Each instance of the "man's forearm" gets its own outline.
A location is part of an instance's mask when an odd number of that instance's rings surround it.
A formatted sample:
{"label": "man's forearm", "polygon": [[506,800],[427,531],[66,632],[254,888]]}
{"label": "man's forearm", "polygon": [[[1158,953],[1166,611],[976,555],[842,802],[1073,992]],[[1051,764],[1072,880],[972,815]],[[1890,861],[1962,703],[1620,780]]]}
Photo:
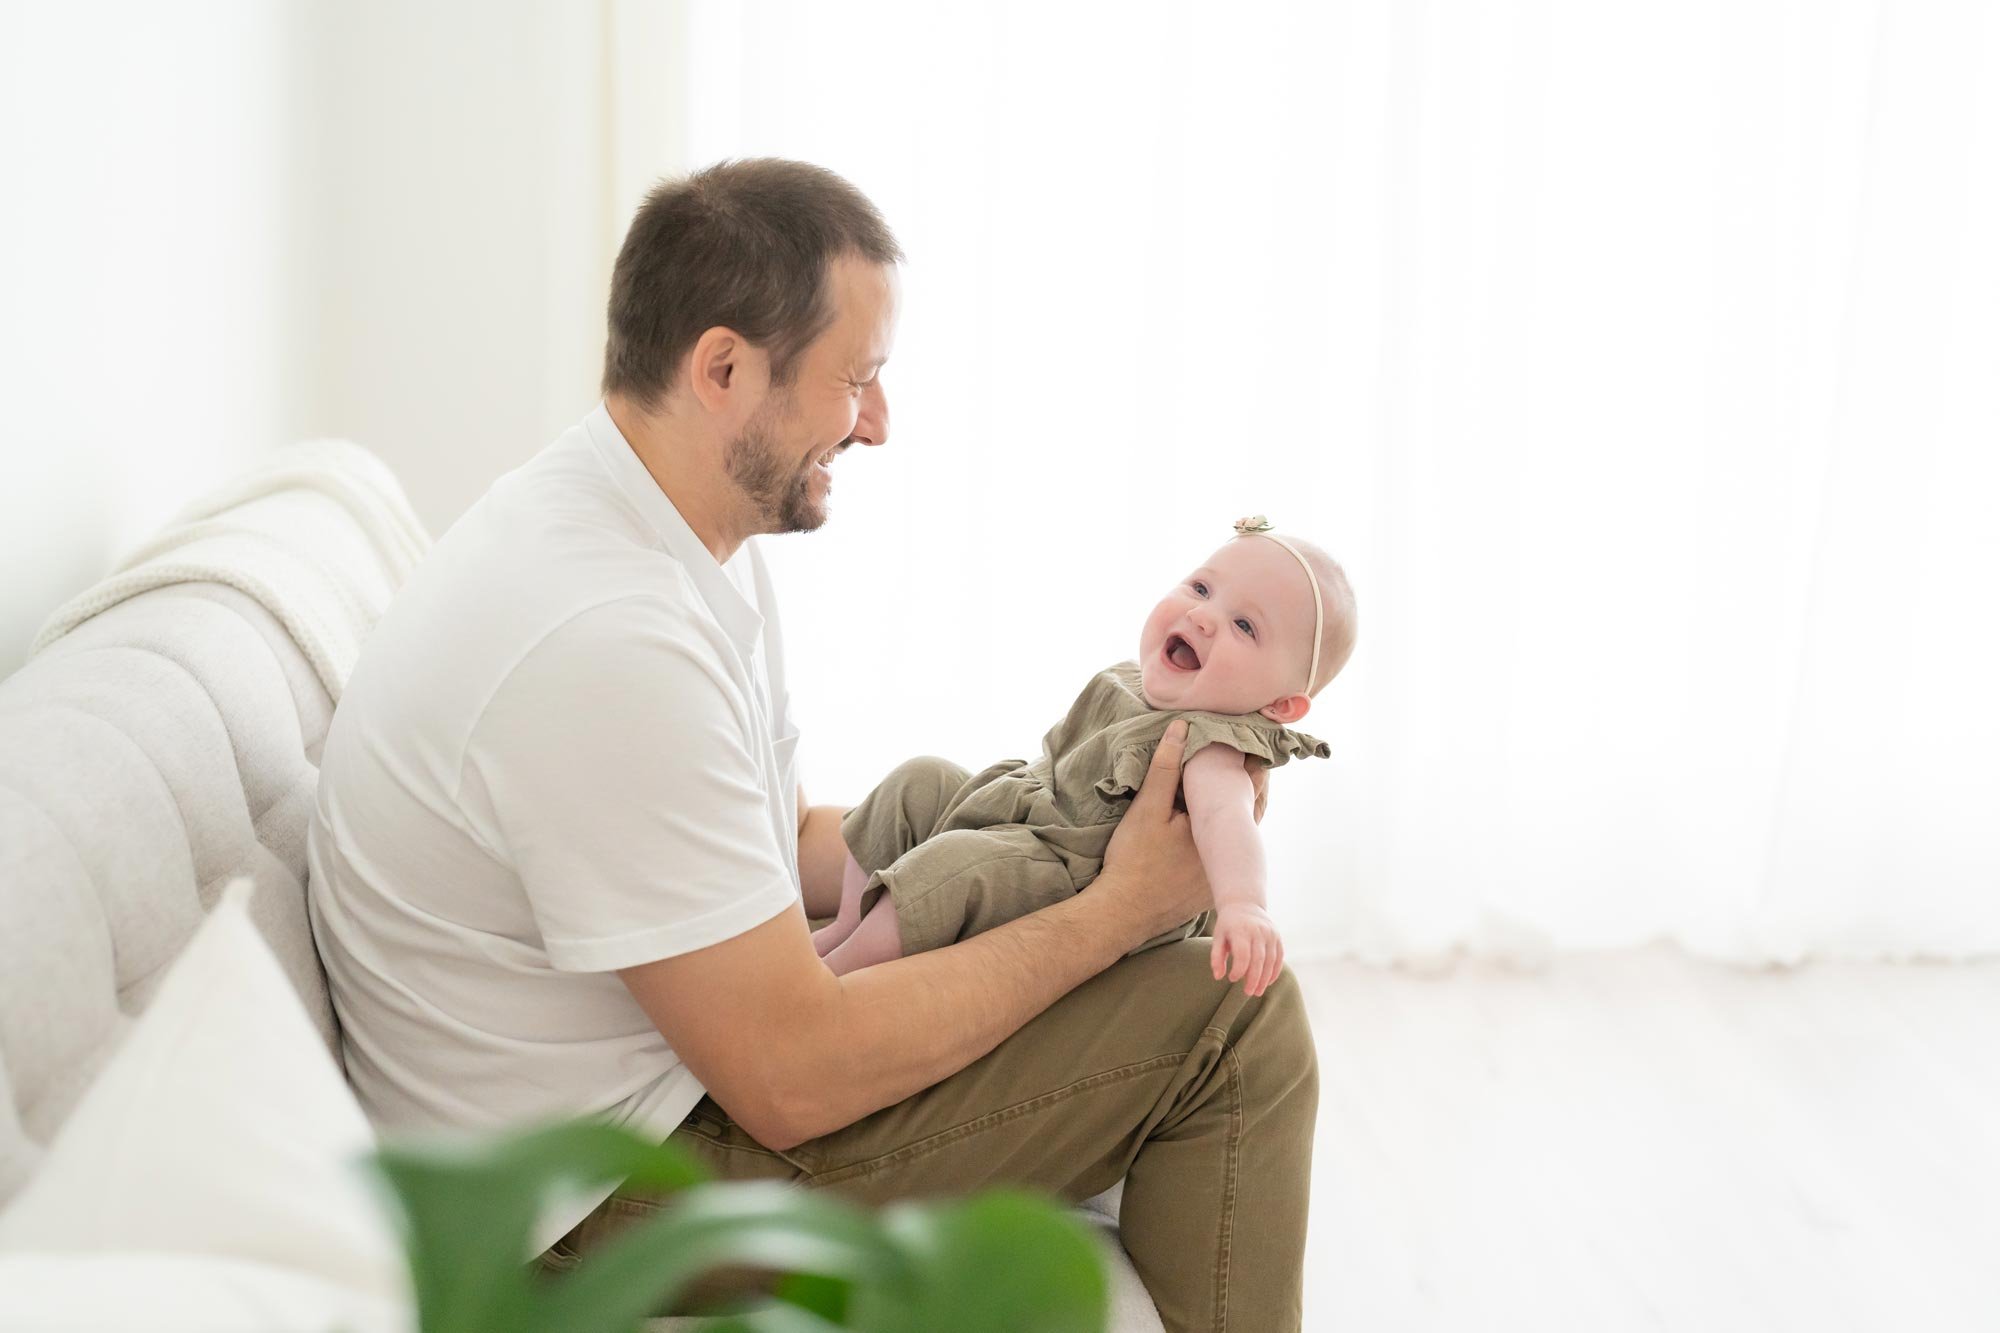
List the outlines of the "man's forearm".
{"label": "man's forearm", "polygon": [[1108,967],[1145,938],[1142,926],[1119,913],[1114,895],[1085,893],[944,949],[917,954],[834,978],[840,990],[818,1021],[797,1032],[791,1067],[799,1073],[789,1122],[798,1142],[838,1129],[951,1076],[985,1054],[1071,989]]}
{"label": "man's forearm", "polygon": [[803,816],[798,839],[798,860],[805,913],[808,918],[831,917],[837,913],[848,850],[841,835],[841,824],[848,808],[834,805],[812,806]]}

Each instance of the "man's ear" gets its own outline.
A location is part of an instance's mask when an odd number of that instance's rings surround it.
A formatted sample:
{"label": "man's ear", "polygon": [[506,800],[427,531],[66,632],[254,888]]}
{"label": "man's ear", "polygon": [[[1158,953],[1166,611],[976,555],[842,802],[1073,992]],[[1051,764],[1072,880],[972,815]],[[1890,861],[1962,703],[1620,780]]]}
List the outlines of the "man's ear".
{"label": "man's ear", "polygon": [[741,365],[747,345],[739,335],[724,325],[708,328],[701,336],[689,356],[687,378],[688,385],[696,400],[709,412],[725,412],[732,389],[740,387]]}
{"label": "man's ear", "polygon": [[1305,694],[1293,694],[1261,709],[1261,714],[1284,725],[1293,725],[1305,717],[1311,709],[1311,699]]}

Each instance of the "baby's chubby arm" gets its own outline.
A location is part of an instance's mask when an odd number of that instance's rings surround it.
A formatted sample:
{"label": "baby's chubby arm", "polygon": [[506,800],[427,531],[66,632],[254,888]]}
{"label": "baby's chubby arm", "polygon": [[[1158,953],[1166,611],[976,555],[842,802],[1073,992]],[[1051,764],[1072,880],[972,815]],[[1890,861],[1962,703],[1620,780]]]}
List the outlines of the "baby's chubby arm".
{"label": "baby's chubby arm", "polygon": [[1256,826],[1257,789],[1243,754],[1225,745],[1209,744],[1184,763],[1182,775],[1191,828],[1218,911],[1211,962],[1220,980],[1225,956],[1229,959],[1229,981],[1244,980],[1246,993],[1257,996],[1275,979],[1282,964],[1283,947],[1265,904],[1266,869],[1262,844]]}
{"label": "baby's chubby arm", "polygon": [[1208,744],[1182,765],[1183,788],[1193,833],[1218,909],[1233,901],[1264,906],[1265,867],[1262,847],[1254,819],[1254,793],[1245,755],[1225,744]]}

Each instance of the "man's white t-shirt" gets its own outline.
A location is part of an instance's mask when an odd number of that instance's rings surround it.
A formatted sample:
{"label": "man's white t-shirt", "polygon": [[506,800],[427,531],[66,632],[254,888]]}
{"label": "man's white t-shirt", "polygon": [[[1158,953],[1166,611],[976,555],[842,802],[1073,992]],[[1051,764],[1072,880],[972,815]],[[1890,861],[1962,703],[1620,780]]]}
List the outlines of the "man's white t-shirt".
{"label": "man's white t-shirt", "polygon": [[[652,478],[602,406],[491,489],[433,547],[366,642],[328,731],[308,843],[310,916],[340,1024],[347,1073],[371,1121],[383,1133],[518,1125],[556,1117],[598,1114],[663,1140],[704,1093],[614,972],[735,937],[799,903],[796,752],[773,589],[754,537],[718,565]],[[544,1245],[574,1220],[545,1220]]]}

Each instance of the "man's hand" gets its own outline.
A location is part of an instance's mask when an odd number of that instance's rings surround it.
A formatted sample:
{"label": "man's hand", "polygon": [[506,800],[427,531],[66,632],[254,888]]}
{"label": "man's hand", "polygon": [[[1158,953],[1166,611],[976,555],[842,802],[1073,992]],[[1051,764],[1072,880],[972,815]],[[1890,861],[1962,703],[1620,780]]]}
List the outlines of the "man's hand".
{"label": "man's hand", "polygon": [[1211,896],[1187,813],[1175,809],[1187,728],[1184,718],[1171,722],[1154,752],[1148,772],[1110,840],[1102,873],[1087,892],[1116,899],[1137,921],[1134,945],[1200,914],[1211,905]]}

